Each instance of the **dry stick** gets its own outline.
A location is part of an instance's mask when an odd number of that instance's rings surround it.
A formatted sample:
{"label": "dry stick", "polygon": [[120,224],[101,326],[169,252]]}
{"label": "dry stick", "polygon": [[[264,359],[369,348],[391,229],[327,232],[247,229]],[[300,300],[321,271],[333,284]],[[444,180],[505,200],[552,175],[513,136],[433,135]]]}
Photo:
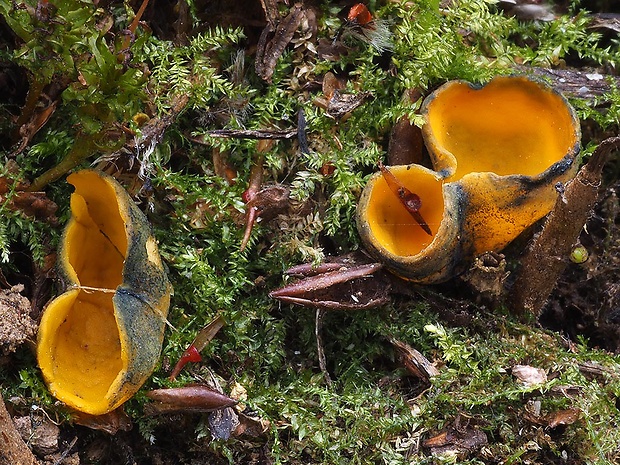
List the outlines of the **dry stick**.
{"label": "dry stick", "polygon": [[39,465],[39,463],[25,443],[19,433],[16,429],[3,401],[0,395],[0,465],[13,465],[17,464],[24,465]]}
{"label": "dry stick", "polygon": [[319,364],[321,370],[324,376],[326,382],[328,386],[332,386],[332,380],[328,371],[327,368],[323,342],[322,338],[323,318],[325,310],[317,307],[315,318],[315,333],[317,345],[317,352]]}
{"label": "dry stick", "polygon": [[574,179],[566,185],[564,192],[560,195],[541,232],[534,240],[530,248],[525,252],[512,289],[510,300],[515,311],[521,314],[529,312],[538,317],[560,275],[567,265],[567,259],[597,199],[601,182],[602,169],[610,153],[620,147],[620,137],[612,137],[601,142],[586,165],[582,167]]}

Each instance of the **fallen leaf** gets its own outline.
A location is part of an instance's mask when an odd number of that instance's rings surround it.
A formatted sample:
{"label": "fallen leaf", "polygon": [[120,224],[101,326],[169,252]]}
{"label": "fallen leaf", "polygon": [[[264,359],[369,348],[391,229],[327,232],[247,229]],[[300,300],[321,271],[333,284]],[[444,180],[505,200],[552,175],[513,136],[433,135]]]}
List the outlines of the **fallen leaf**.
{"label": "fallen leaf", "polygon": [[524,385],[528,387],[536,385],[543,384],[547,382],[547,376],[544,370],[527,365],[515,365],[512,369],[512,374]]}
{"label": "fallen leaf", "polygon": [[425,382],[427,382],[433,377],[439,375],[439,371],[427,358],[414,348],[400,341],[393,339],[389,340],[395,348],[401,362],[410,374],[420,379]]}
{"label": "fallen leaf", "polygon": [[581,410],[577,408],[571,408],[549,413],[544,418],[547,424],[547,428],[555,428],[561,425],[569,425],[575,423],[579,418],[581,414]]}
{"label": "fallen leaf", "polygon": [[431,453],[439,455],[450,454],[456,454],[460,455],[478,449],[488,443],[488,438],[484,432],[474,428],[469,427],[462,429],[451,428],[439,434],[424,441],[423,446],[431,449]]}
{"label": "fallen leaf", "polygon": [[152,415],[174,413],[209,412],[235,405],[238,402],[206,385],[198,384],[175,388],[151,390],[145,394],[155,402],[145,405],[145,414]]}
{"label": "fallen leaf", "polygon": [[129,431],[132,427],[132,422],[130,418],[125,412],[123,408],[120,407],[112,411],[102,415],[91,415],[83,412],[75,411],[72,415],[72,419],[75,423],[89,428],[95,430],[103,431],[113,435],[120,431]]}

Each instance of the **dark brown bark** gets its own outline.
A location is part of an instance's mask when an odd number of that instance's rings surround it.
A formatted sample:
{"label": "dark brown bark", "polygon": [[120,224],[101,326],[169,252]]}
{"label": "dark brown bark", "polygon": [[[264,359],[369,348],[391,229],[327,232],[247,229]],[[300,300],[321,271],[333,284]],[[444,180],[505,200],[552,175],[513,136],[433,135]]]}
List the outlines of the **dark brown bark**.
{"label": "dark brown bark", "polygon": [[614,137],[605,140],[598,146],[588,163],[584,165],[573,180],[565,186],[564,192],[560,194],[554,208],[548,217],[542,231],[535,239],[523,257],[511,293],[510,301],[514,310],[520,313],[529,312],[538,316],[554,287],[559,276],[566,267],[571,250],[595,204],[599,191],[602,169],[610,153],[620,147],[620,137]]}
{"label": "dark brown bark", "polygon": [[25,443],[16,429],[12,420],[1,397],[0,398],[0,465],[39,465],[39,463]]}

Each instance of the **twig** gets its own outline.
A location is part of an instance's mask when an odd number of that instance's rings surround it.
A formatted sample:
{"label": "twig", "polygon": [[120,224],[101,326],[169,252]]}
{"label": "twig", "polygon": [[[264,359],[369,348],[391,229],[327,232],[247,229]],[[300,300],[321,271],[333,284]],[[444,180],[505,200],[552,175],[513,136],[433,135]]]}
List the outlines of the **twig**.
{"label": "twig", "polygon": [[[223,129],[209,131],[205,134],[212,137],[224,138],[245,139],[290,139],[297,136],[297,129],[275,130],[244,130]],[[200,144],[206,144],[206,143],[203,137],[196,137],[189,139]]]}
{"label": "twig", "polygon": [[602,169],[611,152],[620,147],[620,137],[612,137],[601,142],[586,165],[582,167],[575,178],[565,187],[564,191],[559,197],[542,230],[524,256],[511,292],[510,300],[515,311],[521,314],[529,312],[538,317],[560,275],[567,265],[567,258],[596,202],[601,181]]}
{"label": "twig", "polygon": [[315,331],[317,346],[317,351],[319,363],[320,368],[325,378],[325,380],[328,386],[332,386],[332,380],[327,369],[326,363],[326,359],[323,344],[322,338],[323,316],[326,310],[317,308],[316,312],[315,325]]}
{"label": "twig", "polygon": [[78,439],[77,435],[67,447],[60,456],[54,463],[54,465],[60,465],[62,462],[67,456],[76,443]]}

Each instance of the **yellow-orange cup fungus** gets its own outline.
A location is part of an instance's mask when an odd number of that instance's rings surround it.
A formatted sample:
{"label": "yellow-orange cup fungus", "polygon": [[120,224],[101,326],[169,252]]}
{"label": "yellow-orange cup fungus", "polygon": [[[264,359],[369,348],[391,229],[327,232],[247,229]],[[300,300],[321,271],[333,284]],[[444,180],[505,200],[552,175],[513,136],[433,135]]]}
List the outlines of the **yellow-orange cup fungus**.
{"label": "yellow-orange cup fungus", "polygon": [[132,397],[154,370],[160,354],[172,288],[169,283],[148,221],[123,188],[111,177],[95,170],[83,170],[70,175],[67,180],[76,187],[71,197],[72,216],[65,230],[58,258],[59,270],[67,286],[66,291],[51,302],[44,311],[39,330],[37,350],[38,362],[50,392],[57,398],[74,409],[94,415],[104,414],[114,409]]}
{"label": "yellow-orange cup fungus", "polygon": [[421,203],[420,213],[432,231],[429,237],[414,220],[398,198],[389,189],[380,172],[371,177],[358,203],[357,222],[362,241],[371,254],[399,276],[418,282],[433,283],[445,281],[461,271],[476,255],[488,251],[500,251],[524,230],[549,213],[557,197],[556,184],[571,179],[577,171],[575,159],[580,149],[580,126],[574,111],[564,97],[543,83],[526,77],[496,77],[485,86],[477,87],[463,81],[449,81],[427,97],[421,107],[425,122],[422,132],[432,163],[432,170],[418,165],[398,166],[388,168],[406,188],[419,196]]}

